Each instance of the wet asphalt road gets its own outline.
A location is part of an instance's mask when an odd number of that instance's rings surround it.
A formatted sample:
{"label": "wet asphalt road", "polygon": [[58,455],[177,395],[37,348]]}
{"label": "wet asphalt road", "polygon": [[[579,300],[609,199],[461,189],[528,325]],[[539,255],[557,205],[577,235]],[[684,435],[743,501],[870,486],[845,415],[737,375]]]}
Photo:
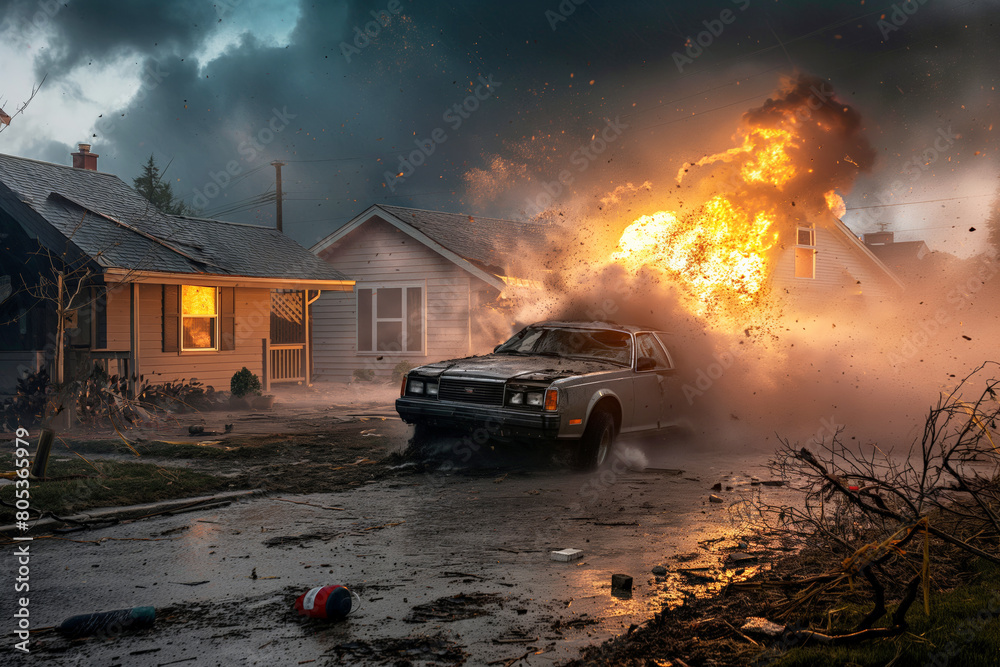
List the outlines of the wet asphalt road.
{"label": "wet asphalt road", "polygon": [[[51,636],[39,636],[32,657],[14,656],[21,665],[40,659],[55,665],[206,665],[391,664],[402,657],[418,664],[452,664],[464,653],[468,664],[481,665],[529,654],[529,665],[558,663],[576,656],[585,645],[601,642],[647,620],[665,604],[716,589],[735,573],[720,565],[740,537],[754,537],[733,510],[750,492],[761,491],[773,502],[792,497],[789,489],[751,486],[751,475],[767,479],[764,453],[730,454],[701,441],[624,445],[620,450],[637,471],[619,463],[603,473],[576,473],[545,461],[498,461],[494,455],[457,464],[439,461],[401,467],[394,476],[341,493],[247,499],[225,508],[152,519],[69,536],[82,541],[38,540],[32,543],[31,611],[33,628],[54,625],[71,614],[141,605],[158,607],[157,627],[139,635],[70,642]],[[297,595],[324,584],[345,584],[360,596],[347,620],[336,623],[304,622],[290,610]],[[616,572],[634,577],[632,596],[612,595],[609,582]],[[570,562],[552,561],[550,550],[582,548],[583,558]],[[407,428],[398,422],[386,431],[403,447]],[[720,492],[723,504],[707,500],[716,481],[734,489]],[[679,571],[698,568],[716,583],[707,584]],[[656,579],[650,569],[664,564],[668,577]]]}

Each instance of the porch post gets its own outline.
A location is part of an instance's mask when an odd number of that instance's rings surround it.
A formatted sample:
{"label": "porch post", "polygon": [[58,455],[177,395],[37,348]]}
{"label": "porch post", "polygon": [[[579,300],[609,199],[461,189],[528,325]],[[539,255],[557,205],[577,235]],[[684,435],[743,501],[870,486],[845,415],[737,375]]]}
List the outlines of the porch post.
{"label": "porch post", "polygon": [[303,312],[304,338],[305,346],[303,352],[303,371],[305,386],[311,386],[311,344],[309,314],[309,289],[303,291]]}
{"label": "porch post", "polygon": [[262,383],[264,392],[268,392],[270,389],[269,354],[268,345],[268,338],[262,338]]}
{"label": "porch post", "polygon": [[139,372],[140,345],[139,324],[139,303],[138,284],[133,281],[130,285],[130,350],[128,376],[128,385],[129,397],[133,399],[136,397],[136,388]]}

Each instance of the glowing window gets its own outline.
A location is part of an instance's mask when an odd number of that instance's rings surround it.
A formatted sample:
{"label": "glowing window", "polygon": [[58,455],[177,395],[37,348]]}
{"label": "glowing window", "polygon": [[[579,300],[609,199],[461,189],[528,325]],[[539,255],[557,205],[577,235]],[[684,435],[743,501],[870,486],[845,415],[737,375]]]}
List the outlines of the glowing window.
{"label": "glowing window", "polygon": [[214,287],[193,286],[183,285],[182,290],[182,350],[218,350],[217,341],[218,313],[218,290]]}
{"label": "glowing window", "polygon": [[815,229],[811,227],[798,227],[797,232],[795,252],[795,278],[815,279],[816,257]]}

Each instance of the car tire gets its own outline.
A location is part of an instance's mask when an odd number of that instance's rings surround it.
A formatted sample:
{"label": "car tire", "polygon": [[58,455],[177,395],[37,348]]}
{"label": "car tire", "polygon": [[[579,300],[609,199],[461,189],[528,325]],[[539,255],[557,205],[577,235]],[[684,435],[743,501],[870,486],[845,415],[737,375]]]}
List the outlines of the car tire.
{"label": "car tire", "polygon": [[414,432],[410,439],[407,449],[407,453],[412,456],[419,458],[427,458],[434,450],[433,444],[441,439],[443,433],[440,429],[421,423],[414,424]]}
{"label": "car tire", "polygon": [[580,446],[577,451],[576,468],[583,470],[592,470],[599,469],[610,460],[616,436],[616,428],[614,419],[611,414],[602,410],[591,415],[580,442]]}

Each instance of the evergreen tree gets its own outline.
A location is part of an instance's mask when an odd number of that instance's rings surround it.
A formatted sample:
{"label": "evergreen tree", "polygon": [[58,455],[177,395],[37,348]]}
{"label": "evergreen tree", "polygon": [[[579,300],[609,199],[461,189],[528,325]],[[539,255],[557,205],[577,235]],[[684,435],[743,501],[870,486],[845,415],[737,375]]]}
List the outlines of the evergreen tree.
{"label": "evergreen tree", "polygon": [[148,200],[160,211],[164,213],[180,215],[190,215],[194,212],[180,199],[174,197],[170,183],[161,179],[163,175],[157,166],[153,155],[151,154],[148,161],[142,168],[141,174],[133,179],[133,187]]}

